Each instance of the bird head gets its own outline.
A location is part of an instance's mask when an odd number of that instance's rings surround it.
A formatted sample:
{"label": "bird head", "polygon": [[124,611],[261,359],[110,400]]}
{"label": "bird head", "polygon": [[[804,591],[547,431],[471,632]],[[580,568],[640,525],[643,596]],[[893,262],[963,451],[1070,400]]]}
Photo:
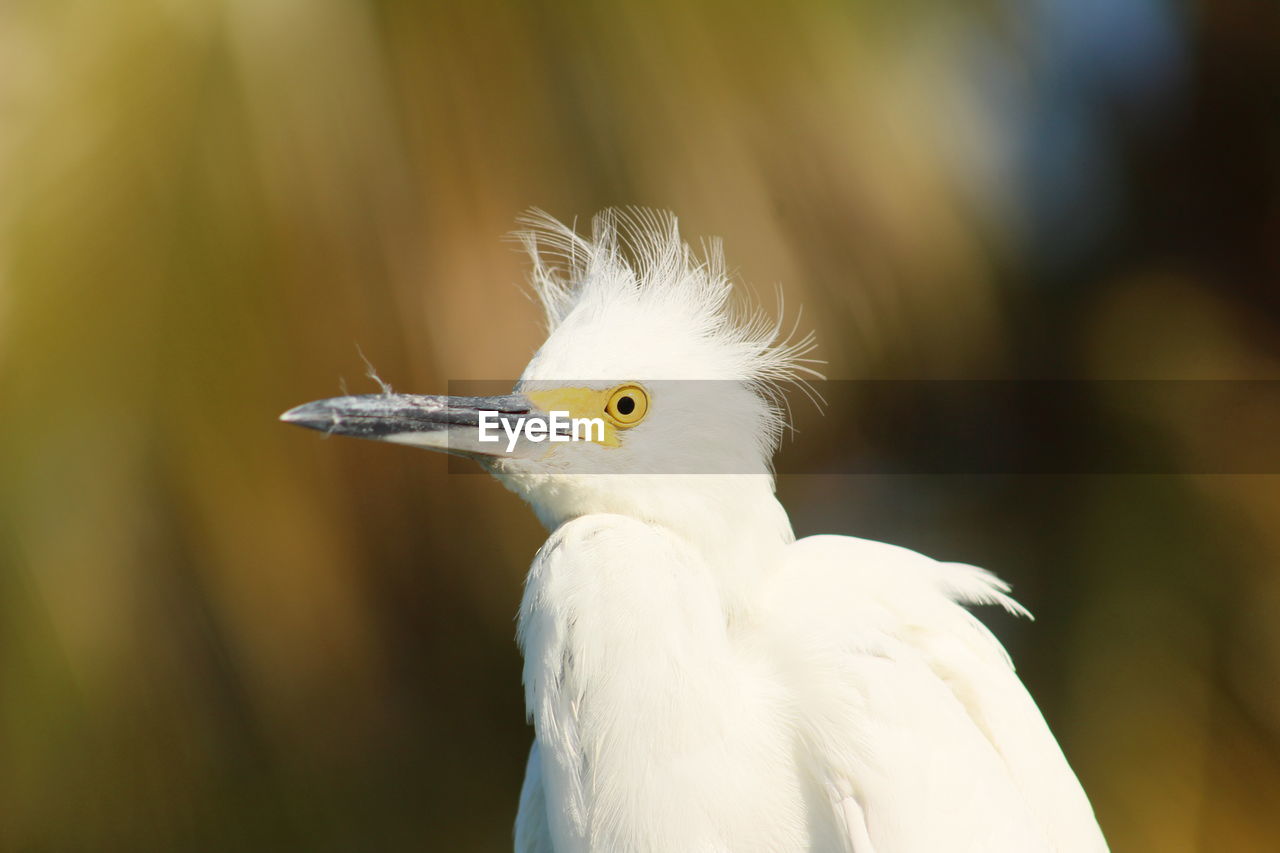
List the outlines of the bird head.
{"label": "bird head", "polygon": [[325,432],[405,444],[471,457],[529,502],[548,527],[589,512],[614,512],[669,523],[688,516],[707,495],[706,488],[688,489],[690,476],[706,486],[712,479],[731,490],[747,481],[772,487],[771,460],[785,425],[784,384],[817,375],[810,366],[811,335],[796,339],[762,311],[736,308],[718,242],[708,243],[700,257],[681,239],[674,216],[643,211],[606,211],[595,218],[589,239],[541,213],[530,214],[520,235],[533,261],[532,283],[545,311],[549,334],[510,393],[494,397],[426,396],[387,393],[320,400],[286,411],[281,420]]}

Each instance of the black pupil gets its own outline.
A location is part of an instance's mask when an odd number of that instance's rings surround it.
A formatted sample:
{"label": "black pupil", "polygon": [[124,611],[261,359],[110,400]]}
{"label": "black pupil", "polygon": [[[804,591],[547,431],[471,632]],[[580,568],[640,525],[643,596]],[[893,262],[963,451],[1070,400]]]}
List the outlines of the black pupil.
{"label": "black pupil", "polygon": [[635,402],[631,396],[621,396],[616,403],[616,408],[619,414],[624,415],[630,415],[635,409]]}

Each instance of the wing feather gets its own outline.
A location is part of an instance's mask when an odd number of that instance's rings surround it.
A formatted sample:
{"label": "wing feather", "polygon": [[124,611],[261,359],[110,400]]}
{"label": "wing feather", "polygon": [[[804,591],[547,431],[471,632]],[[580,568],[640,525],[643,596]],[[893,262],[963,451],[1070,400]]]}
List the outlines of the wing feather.
{"label": "wing feather", "polygon": [[525,777],[520,796],[518,812],[514,830],[514,848],[517,853],[555,853],[548,820],[539,749],[535,740],[530,752]]}
{"label": "wing feather", "polygon": [[859,851],[870,842],[875,850],[1096,851],[1107,849],[1083,790],[997,639],[960,603],[998,604],[1015,613],[1025,613],[995,576],[967,565],[938,563],[908,549],[848,537],[820,536],[795,542],[774,601],[783,635],[802,638],[790,667],[796,674],[802,730],[821,780],[837,793],[838,820],[847,823],[851,797],[866,825],[866,840],[850,832],[849,846]]}

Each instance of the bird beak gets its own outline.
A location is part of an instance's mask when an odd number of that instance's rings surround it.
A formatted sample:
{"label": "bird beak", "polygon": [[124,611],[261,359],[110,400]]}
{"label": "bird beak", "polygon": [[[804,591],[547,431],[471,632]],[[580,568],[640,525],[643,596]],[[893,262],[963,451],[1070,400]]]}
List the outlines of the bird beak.
{"label": "bird beak", "polygon": [[[541,412],[527,397],[517,394],[483,397],[388,394],[337,397],[308,403],[291,409],[280,416],[281,421],[330,434],[380,440],[475,457],[511,455],[504,431],[505,424],[515,428],[518,419]],[[480,441],[482,412],[490,426],[486,433],[502,436],[501,441]]]}

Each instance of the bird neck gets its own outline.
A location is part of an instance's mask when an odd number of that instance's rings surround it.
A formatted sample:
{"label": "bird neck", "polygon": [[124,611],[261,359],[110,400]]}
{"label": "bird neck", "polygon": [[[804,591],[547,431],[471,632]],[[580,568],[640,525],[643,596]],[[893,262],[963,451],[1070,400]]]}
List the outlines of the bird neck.
{"label": "bird neck", "polygon": [[751,478],[739,476],[721,478],[703,499],[692,502],[677,513],[664,517],[659,523],[681,536],[701,553],[719,588],[727,617],[733,619],[749,616],[754,603],[759,601],[757,590],[782,564],[782,550],[795,539],[788,515],[774,494],[772,477]]}
{"label": "bird neck", "polygon": [[774,494],[772,476],[758,475],[618,477],[595,475],[570,483],[560,476],[507,485],[527,499],[548,531],[576,518],[597,513],[621,514],[667,530],[682,538],[702,557],[722,596],[727,617],[734,618],[749,610],[759,584],[781,564],[781,550],[795,538],[787,513]]}

